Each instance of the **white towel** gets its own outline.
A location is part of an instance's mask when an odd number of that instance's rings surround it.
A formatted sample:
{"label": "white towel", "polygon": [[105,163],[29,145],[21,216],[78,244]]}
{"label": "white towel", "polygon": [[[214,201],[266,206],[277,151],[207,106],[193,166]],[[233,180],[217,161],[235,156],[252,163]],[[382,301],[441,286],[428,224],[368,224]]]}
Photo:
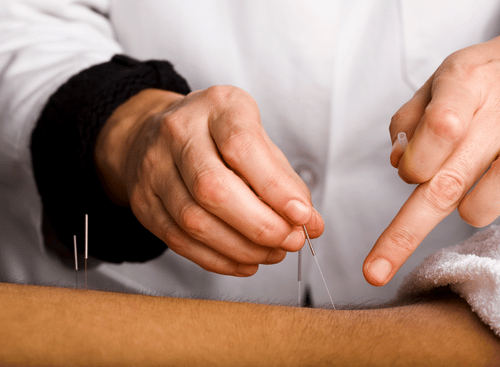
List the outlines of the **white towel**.
{"label": "white towel", "polygon": [[451,289],[467,301],[474,312],[500,337],[500,226],[490,226],[487,230],[478,233],[462,243],[443,249],[427,258],[405,278],[399,290],[399,296],[404,297],[429,291],[434,288],[449,285]]}

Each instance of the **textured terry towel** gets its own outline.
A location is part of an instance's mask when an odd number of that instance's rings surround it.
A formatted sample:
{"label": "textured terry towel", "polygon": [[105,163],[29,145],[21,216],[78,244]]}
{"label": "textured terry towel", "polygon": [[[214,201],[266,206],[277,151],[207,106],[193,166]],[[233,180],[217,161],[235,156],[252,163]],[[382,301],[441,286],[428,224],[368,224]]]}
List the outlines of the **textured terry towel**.
{"label": "textured terry towel", "polygon": [[452,290],[457,293],[468,302],[474,312],[500,336],[500,226],[491,226],[487,230],[478,233],[462,243],[443,249],[427,258],[405,278],[399,290],[399,296],[403,297],[426,292],[437,287],[449,285]]}

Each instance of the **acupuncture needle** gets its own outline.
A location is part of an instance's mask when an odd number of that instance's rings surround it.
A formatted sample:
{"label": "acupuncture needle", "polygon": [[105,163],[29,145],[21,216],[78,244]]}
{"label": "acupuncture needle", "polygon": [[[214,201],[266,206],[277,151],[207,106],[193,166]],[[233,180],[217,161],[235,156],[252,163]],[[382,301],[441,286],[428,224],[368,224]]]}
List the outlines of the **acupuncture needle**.
{"label": "acupuncture needle", "polygon": [[300,308],[301,304],[301,277],[302,259],[302,250],[301,248],[298,252],[298,305]]}
{"label": "acupuncture needle", "polygon": [[329,290],[324,276],[322,272],[318,261],[313,247],[312,243],[305,226],[303,226],[304,233],[305,233],[308,244],[312,254],[316,262],[317,266],[327,292],[333,309],[335,309],[335,307]]}
{"label": "acupuncture needle", "polygon": [[85,267],[84,271],[85,277],[85,289],[87,289],[87,271],[88,251],[88,214],[85,214],[85,262],[84,267]]}
{"label": "acupuncture needle", "polygon": [[74,242],[74,249],[75,267],[75,281],[76,287],[78,290],[78,264],[77,247],[77,240],[76,235],[73,236]]}

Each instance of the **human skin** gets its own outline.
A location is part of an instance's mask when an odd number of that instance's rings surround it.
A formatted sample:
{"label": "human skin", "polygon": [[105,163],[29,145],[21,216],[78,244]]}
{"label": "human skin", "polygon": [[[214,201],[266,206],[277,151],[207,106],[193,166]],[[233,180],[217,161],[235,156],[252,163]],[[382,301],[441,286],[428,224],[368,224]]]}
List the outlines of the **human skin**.
{"label": "human skin", "polygon": [[470,310],[465,302],[455,297],[425,301],[405,306],[359,310],[329,310],[218,301],[195,300],[124,294],[97,291],[0,283],[0,364],[12,366],[154,366],[158,365],[179,366],[400,366],[500,366],[500,341]]}
{"label": "human skin", "polygon": [[95,150],[95,160],[105,188],[116,202],[130,206],[138,220],[148,229],[167,244],[171,250],[189,259],[209,271],[236,276],[249,276],[256,272],[259,264],[272,264],[282,261],[287,251],[297,251],[303,246],[305,239],[302,225],[306,226],[311,237],[318,237],[324,229],[323,219],[313,208],[308,189],[291,167],[281,151],[270,141],[262,126],[256,102],[245,92],[232,86],[216,86],[184,96],[176,93],[155,89],[147,89],[130,98],[114,111],[99,134]]}
{"label": "human skin", "polygon": [[398,169],[399,174],[405,182],[419,184],[390,224],[377,241],[364,263],[365,278],[373,285],[383,285],[388,282],[431,230],[442,220],[457,208],[460,215],[466,222],[477,227],[488,225],[500,215],[500,186],[497,181],[500,174],[500,164],[497,158],[500,151],[500,38],[461,50],[449,56],[431,77],[393,117],[390,126],[391,139],[395,144],[398,132],[405,132],[410,142],[404,152],[396,143],[390,157],[391,164]]}

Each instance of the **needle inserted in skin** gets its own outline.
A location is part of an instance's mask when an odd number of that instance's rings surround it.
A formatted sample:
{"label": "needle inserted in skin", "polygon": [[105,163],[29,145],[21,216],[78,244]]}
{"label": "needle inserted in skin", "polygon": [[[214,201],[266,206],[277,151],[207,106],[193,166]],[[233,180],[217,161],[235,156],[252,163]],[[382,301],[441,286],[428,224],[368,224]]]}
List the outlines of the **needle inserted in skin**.
{"label": "needle inserted in skin", "polygon": [[316,262],[319,271],[321,276],[327,292],[332,306],[334,310],[335,308],[335,307],[329,290],[325,279],[322,272],[318,261],[311,241],[306,228],[307,227],[303,226],[304,233],[305,233],[308,244],[312,254]]}
{"label": "needle inserted in skin", "polygon": [[78,288],[78,264],[77,247],[77,242],[76,235],[74,235],[74,248],[75,266],[75,280],[76,288]]}
{"label": "needle inserted in skin", "polygon": [[85,289],[87,289],[87,269],[88,251],[88,214],[86,214],[85,217],[85,271],[84,269],[85,275]]}
{"label": "needle inserted in skin", "polygon": [[298,252],[298,305],[300,308],[301,304],[301,276],[302,258],[302,250],[301,248]]}

